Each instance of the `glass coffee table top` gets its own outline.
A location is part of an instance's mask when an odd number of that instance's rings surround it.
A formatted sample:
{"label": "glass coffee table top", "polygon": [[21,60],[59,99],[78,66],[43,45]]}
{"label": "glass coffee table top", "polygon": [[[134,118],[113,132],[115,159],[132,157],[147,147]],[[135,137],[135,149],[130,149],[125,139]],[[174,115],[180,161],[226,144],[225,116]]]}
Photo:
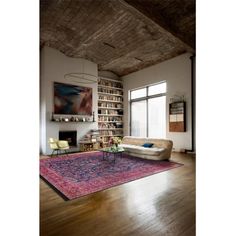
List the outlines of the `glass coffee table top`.
{"label": "glass coffee table top", "polygon": [[114,163],[116,158],[119,154],[121,158],[122,156],[122,154],[125,150],[121,147],[115,147],[111,146],[113,147],[107,147],[100,150],[101,151],[103,152],[103,160],[107,159],[105,158],[109,159],[113,154],[113,162],[114,160]]}
{"label": "glass coffee table top", "polygon": [[121,147],[107,147],[100,150],[103,152],[116,153],[124,152],[124,149]]}

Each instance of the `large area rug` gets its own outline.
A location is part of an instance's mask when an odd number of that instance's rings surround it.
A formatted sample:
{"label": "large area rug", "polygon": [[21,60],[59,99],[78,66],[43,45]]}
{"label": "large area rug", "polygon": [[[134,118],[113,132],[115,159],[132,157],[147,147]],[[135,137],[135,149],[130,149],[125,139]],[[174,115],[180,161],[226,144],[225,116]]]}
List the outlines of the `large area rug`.
{"label": "large area rug", "polygon": [[68,156],[61,156],[52,158],[42,159],[40,161],[40,176],[62,194],[65,199],[73,199],[102,190],[147,176],[181,166],[181,164],[170,161],[157,161],[147,160],[135,157],[133,157],[123,154],[122,157],[117,157],[115,161],[109,160],[103,160],[103,154],[100,152],[94,152],[90,153],[83,153],[71,154]]}

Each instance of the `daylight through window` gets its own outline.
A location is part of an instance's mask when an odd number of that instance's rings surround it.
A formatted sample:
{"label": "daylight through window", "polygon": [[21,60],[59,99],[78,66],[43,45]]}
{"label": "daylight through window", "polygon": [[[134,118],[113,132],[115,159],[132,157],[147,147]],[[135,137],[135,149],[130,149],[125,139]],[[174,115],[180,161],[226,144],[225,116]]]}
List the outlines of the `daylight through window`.
{"label": "daylight through window", "polygon": [[166,138],[166,82],[161,82],[161,83],[130,91],[130,122],[131,120],[130,135],[133,136],[145,137],[162,138]]}

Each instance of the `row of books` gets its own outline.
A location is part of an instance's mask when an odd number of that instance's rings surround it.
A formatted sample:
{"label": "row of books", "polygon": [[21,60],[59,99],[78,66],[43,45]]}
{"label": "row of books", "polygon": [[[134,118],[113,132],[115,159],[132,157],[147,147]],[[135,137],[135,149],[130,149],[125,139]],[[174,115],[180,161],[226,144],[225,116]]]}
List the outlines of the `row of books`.
{"label": "row of books", "polygon": [[113,81],[109,81],[104,79],[99,79],[98,81],[98,85],[107,86],[117,88],[123,88],[122,83]]}
{"label": "row of books", "polygon": [[123,92],[120,90],[106,88],[100,87],[98,87],[98,92],[104,93],[108,93],[114,95],[123,95]]}
{"label": "row of books", "polygon": [[108,136],[106,135],[111,136],[116,136],[124,134],[123,133],[123,131],[121,130],[104,130],[99,132],[101,136],[105,136],[103,135]]}
{"label": "row of books", "polygon": [[110,129],[123,128],[123,124],[121,123],[122,124],[110,123],[99,123],[98,126],[99,129],[104,129],[109,128]]}
{"label": "row of books", "polygon": [[116,110],[102,109],[98,109],[98,114],[105,115],[123,115],[123,110]]}
{"label": "row of books", "polygon": [[111,108],[123,108],[122,104],[118,103],[114,103],[104,102],[98,102],[98,107]]}
{"label": "row of books", "polygon": [[122,122],[122,117],[121,116],[119,117],[114,117],[104,116],[100,115],[99,117],[98,115],[98,121],[103,122]]}
{"label": "row of books", "polygon": [[121,97],[117,97],[110,95],[112,96],[108,95],[99,95],[98,98],[100,100],[106,100],[115,101],[122,102],[123,100],[123,98]]}

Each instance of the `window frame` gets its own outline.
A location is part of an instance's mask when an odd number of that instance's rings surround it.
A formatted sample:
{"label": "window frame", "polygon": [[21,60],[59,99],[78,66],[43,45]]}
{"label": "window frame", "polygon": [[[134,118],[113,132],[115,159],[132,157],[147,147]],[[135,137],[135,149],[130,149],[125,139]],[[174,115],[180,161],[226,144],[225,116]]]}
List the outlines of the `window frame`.
{"label": "window frame", "polygon": [[[132,135],[132,112],[131,107],[133,102],[144,101],[146,100],[146,121],[147,119],[146,126],[146,137],[148,137],[149,133],[148,127],[149,127],[148,123],[149,117],[149,112],[148,101],[149,99],[159,97],[166,96],[167,92],[167,82],[165,81],[161,81],[161,82],[154,84],[149,85],[142,87],[130,90],[129,93],[129,99],[130,97],[129,104],[130,115],[129,128],[129,135]],[[161,83],[166,83],[166,91],[165,93],[161,93],[152,95],[148,95],[148,93],[149,87],[154,86],[158,84],[163,84]],[[132,91],[136,91],[137,90],[142,89],[145,88],[146,90],[146,96],[138,98],[132,99],[131,100],[131,95]]]}

